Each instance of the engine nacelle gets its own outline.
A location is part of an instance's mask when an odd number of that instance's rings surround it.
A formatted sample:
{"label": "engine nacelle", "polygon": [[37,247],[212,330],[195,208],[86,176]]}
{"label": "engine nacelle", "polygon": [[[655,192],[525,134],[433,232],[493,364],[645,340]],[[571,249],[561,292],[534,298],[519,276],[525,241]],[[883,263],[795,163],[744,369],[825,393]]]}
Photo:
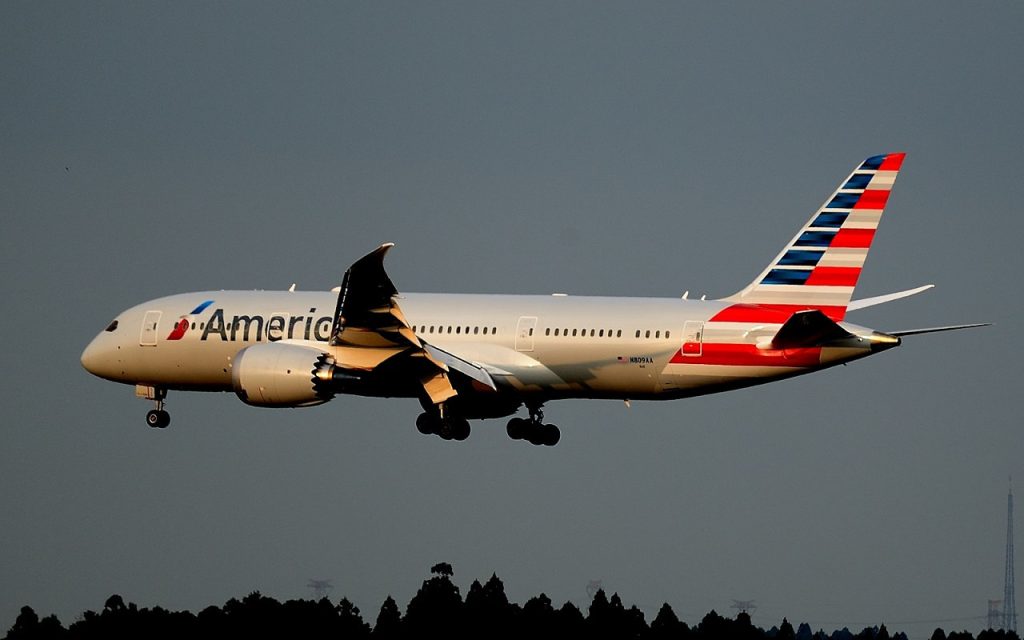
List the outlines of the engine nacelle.
{"label": "engine nacelle", "polygon": [[239,398],[247,404],[264,407],[301,407],[319,405],[331,399],[334,393],[323,384],[323,380],[330,380],[334,367],[333,357],[321,350],[303,345],[276,343],[255,344],[239,351],[234,360],[232,371],[232,385]]}

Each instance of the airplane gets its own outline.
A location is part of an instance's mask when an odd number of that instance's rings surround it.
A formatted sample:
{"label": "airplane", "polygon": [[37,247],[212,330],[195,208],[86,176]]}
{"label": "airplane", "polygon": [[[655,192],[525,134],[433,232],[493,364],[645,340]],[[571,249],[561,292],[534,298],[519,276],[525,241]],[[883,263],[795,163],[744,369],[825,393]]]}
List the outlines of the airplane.
{"label": "airplane", "polygon": [[[851,298],[905,153],[870,156],[851,173],[754,280],[735,294],[716,300],[675,298],[399,293],[384,268],[384,258],[394,244],[383,244],[351,265],[339,287],[326,292],[273,291],[207,291],[159,297],[123,311],[87,345],[80,359],[85,369],[98,377],[135,386],[136,395],[156,403],[145,419],[150,427],[165,428],[171,419],[164,407],[168,391],[233,391],[243,403],[259,407],[305,407],[323,404],[339,394],[418,398],[424,411],[415,420],[419,432],[462,441],[470,435],[469,420],[510,417],[505,428],[510,438],[552,447],[561,439],[559,427],[544,422],[543,406],[559,399],[670,400],[732,390],[801,375],[863,358],[899,346],[904,336],[983,326],[987,323],[882,332],[846,322],[846,313],[920,293],[932,285],[856,301]],[[515,416],[525,406],[529,418]]]}

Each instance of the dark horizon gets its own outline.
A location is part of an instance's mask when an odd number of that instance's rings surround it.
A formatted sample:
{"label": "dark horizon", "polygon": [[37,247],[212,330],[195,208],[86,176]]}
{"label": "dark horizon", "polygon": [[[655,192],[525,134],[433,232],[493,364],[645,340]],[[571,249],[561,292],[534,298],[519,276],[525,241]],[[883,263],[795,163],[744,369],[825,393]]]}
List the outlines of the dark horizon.
{"label": "dark horizon", "polygon": [[[375,617],[365,615],[345,596],[334,605],[328,597],[279,601],[255,591],[239,600],[232,598],[221,607],[209,604],[196,614],[190,611],[169,611],[161,607],[141,608],[116,594],[107,598],[101,611],[86,610],[66,627],[53,615],[41,617],[27,604],[3,640],[32,640],[44,638],[175,637],[230,637],[256,632],[267,635],[281,634],[290,637],[395,638],[446,637],[450,638],[581,637],[585,634],[603,638],[706,640],[908,640],[908,635],[881,622],[856,631],[845,628],[829,632],[783,618],[768,630],[754,625],[745,609],[730,618],[712,610],[691,625],[679,618],[668,603],[664,603],[653,617],[634,605],[627,607],[616,591],[609,597],[602,588],[597,588],[585,613],[569,601],[557,608],[543,592],[521,604],[508,600],[502,580],[495,574],[482,583],[474,579],[464,599],[452,578],[454,569],[447,562],[432,566],[430,575],[402,611],[389,594]],[[971,632],[934,628],[930,640],[976,640]],[[1018,640],[1016,633],[990,629],[978,633],[977,640]]]}

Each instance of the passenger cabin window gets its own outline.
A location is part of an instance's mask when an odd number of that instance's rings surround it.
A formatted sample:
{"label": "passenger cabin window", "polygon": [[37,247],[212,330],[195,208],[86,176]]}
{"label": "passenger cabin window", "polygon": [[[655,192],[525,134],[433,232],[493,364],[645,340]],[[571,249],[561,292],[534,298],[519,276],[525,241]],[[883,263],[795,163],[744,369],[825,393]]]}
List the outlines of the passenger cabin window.
{"label": "passenger cabin window", "polygon": [[641,332],[640,330],[637,330],[635,336],[636,338],[640,338]]}

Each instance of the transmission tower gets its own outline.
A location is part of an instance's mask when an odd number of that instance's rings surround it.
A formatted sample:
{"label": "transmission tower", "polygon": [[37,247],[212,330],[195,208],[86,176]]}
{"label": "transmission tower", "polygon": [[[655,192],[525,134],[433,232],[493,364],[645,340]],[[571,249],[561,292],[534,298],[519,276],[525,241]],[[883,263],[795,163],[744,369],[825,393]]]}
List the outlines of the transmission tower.
{"label": "transmission tower", "polygon": [[986,629],[990,629],[995,630],[1001,628],[1003,615],[1000,608],[1003,601],[989,599],[988,604],[987,625]]}
{"label": "transmission tower", "polygon": [[1007,531],[1006,554],[1003,605],[1003,629],[1007,631],[1016,632],[1015,590],[1014,581],[1013,509],[1012,479],[1011,477],[1007,506]]}
{"label": "transmission tower", "polygon": [[333,589],[333,585],[330,580],[324,580],[310,579],[306,586],[313,591],[314,597],[317,601],[329,596],[330,591]]}
{"label": "transmission tower", "polygon": [[736,609],[742,613],[752,614],[757,608],[754,600],[739,600],[733,599],[732,609]]}

